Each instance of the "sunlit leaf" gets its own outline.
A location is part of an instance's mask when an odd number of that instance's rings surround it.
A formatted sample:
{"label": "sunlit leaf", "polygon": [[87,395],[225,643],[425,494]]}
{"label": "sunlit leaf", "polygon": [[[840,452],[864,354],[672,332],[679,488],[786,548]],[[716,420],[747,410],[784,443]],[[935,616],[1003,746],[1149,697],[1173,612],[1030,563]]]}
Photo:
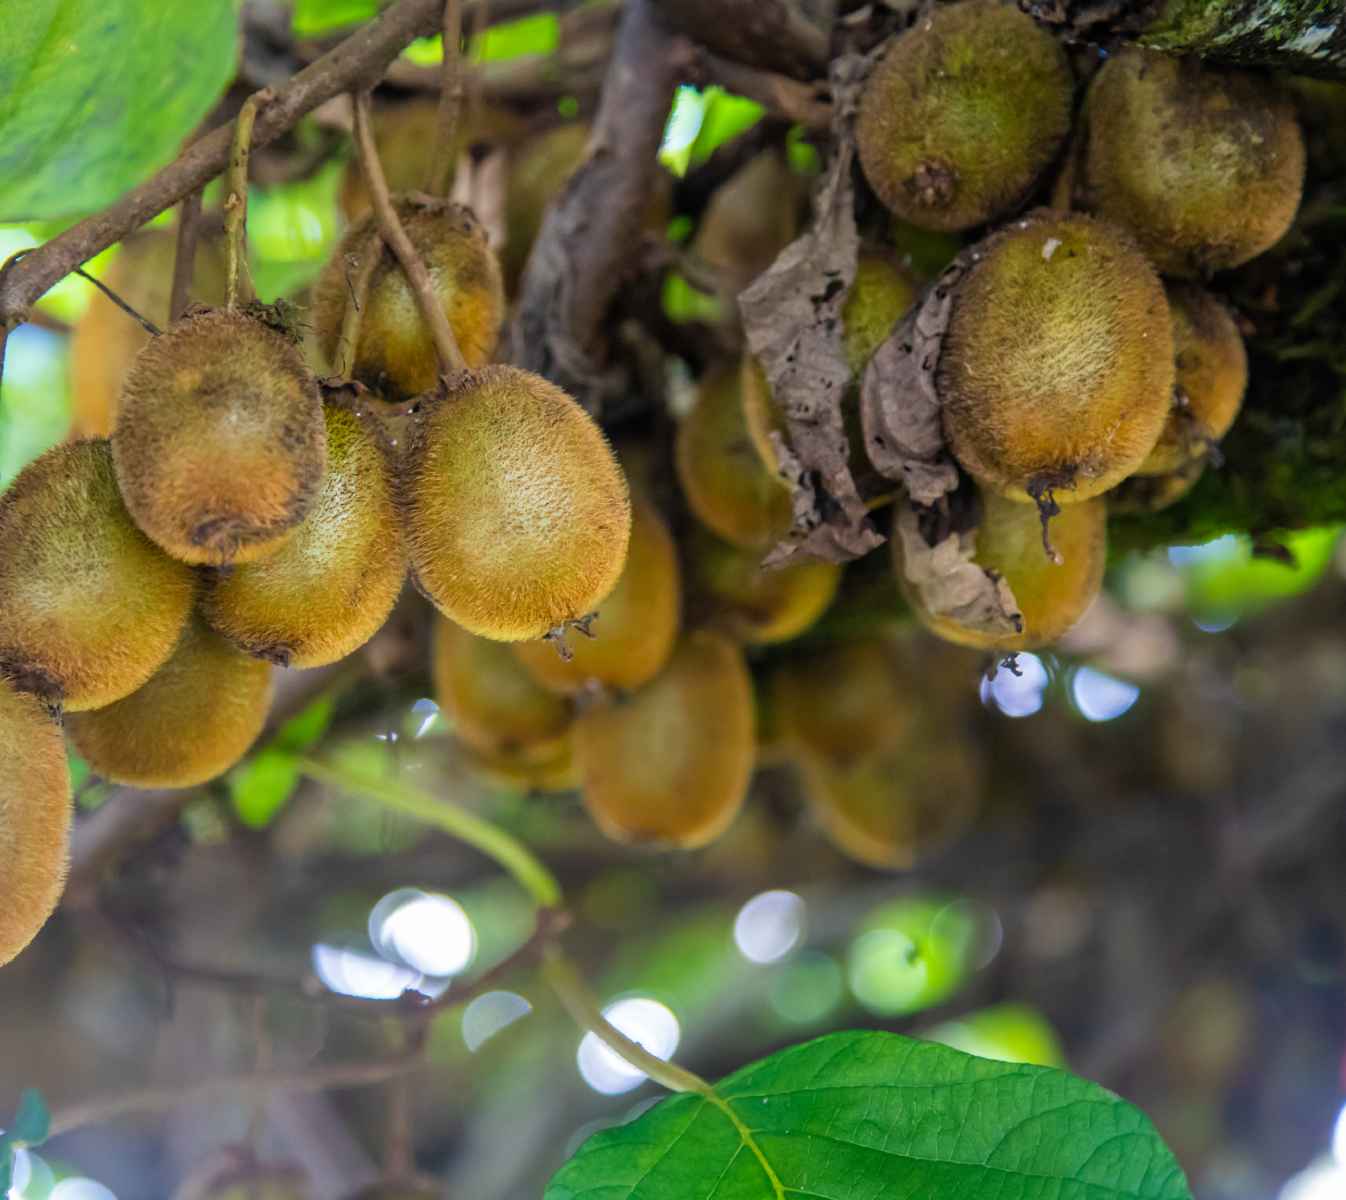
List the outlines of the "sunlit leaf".
{"label": "sunlit leaf", "polygon": [[559,45],[560,35],[559,17],[553,12],[541,12],[536,14],[491,26],[472,39],[468,49],[468,57],[477,62],[484,63],[507,60],[527,55],[548,55],[554,53]]}
{"label": "sunlit leaf", "polygon": [[192,3],[146,3],[142,0],[27,0],[5,5],[0,63],[0,220],[55,217],[94,210],[107,204],[171,159],[220,96],[234,71],[237,39],[233,0],[196,0]]}
{"label": "sunlit leaf", "polygon": [[716,1087],[719,1104],[694,1092],[667,1099],[631,1123],[592,1136],[552,1180],[544,1200],[839,1200],[843,1197],[921,1196],[923,1200],[966,1200],[967,1196],[1051,1197],[1055,1200],[1186,1200],[1191,1196],[1182,1171],[1143,1113],[1100,1086],[1051,1068],[992,1062],[941,1046],[879,1032],[836,1033],[777,1053],[732,1075]]}
{"label": "sunlit leaf", "polygon": [[1253,613],[1276,601],[1301,595],[1316,583],[1329,566],[1342,529],[1336,526],[1292,532],[1279,539],[1289,554],[1288,560],[1253,555],[1251,542],[1245,535],[1235,535],[1194,551],[1174,552],[1186,575],[1188,608],[1199,617],[1233,617]]}
{"label": "sunlit leaf", "polygon": [[297,756],[316,745],[329,726],[335,709],[335,696],[329,693],[321,696],[281,727],[271,743],[233,771],[228,779],[231,801],[236,815],[245,826],[257,829],[264,828],[271,823],[288,802],[302,776]]}
{"label": "sunlit leaf", "polygon": [[707,103],[705,113],[691,153],[691,163],[695,165],[705,161],[721,145],[749,129],[764,115],[764,107],[756,102],[714,87],[707,91]]}
{"label": "sunlit leaf", "polygon": [[379,8],[378,0],[294,0],[291,23],[293,32],[297,37],[308,38],[314,37],[362,23],[376,16]]}
{"label": "sunlit leaf", "polygon": [[309,749],[317,743],[330,725],[336,706],[336,696],[329,692],[314,700],[298,714],[282,725],[274,740],[274,745],[295,752],[301,752]]}

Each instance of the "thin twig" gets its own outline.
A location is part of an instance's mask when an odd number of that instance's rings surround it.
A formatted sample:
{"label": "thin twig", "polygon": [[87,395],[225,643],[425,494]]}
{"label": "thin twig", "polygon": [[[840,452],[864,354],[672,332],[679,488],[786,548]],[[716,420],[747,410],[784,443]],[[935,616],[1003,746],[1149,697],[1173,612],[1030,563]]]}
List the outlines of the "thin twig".
{"label": "thin twig", "polygon": [[195,261],[201,223],[202,207],[202,193],[198,190],[188,195],[179,206],[174,268],[169,310],[170,324],[180,320],[186,309],[194,275]]}
{"label": "thin twig", "polygon": [[409,1075],[402,1075],[392,1079],[388,1084],[384,1156],[384,1169],[387,1177],[393,1179],[406,1179],[414,1170],[413,1100]]}
{"label": "thin twig", "polygon": [[73,273],[90,283],[117,307],[136,321],[147,332],[152,336],[159,336],[162,331],[151,321],[140,313],[111,288],[98,279],[81,268],[76,268]]}
{"label": "thin twig", "polygon": [[354,95],[354,130],[357,155],[380,233],[401,266],[434,343],[442,372],[448,375],[466,371],[466,365],[444,311],[436,295],[429,273],[402,225],[394,207],[372,134],[370,96],[366,90]]}
{"label": "thin twig", "polygon": [[441,89],[438,107],[436,133],[426,189],[435,196],[447,195],[457,159],[457,128],[463,91],[460,51],[462,32],[462,10],[459,0],[444,0],[442,39]]}
{"label": "thin twig", "polygon": [[252,288],[248,276],[246,226],[248,191],[248,166],[256,120],[259,110],[273,101],[276,95],[271,88],[264,88],[245,99],[236,119],[227,175],[224,203],[227,268],[226,308],[234,309],[240,301],[252,300]]}
{"label": "thin twig", "polygon": [[104,1123],[129,1114],[163,1111],[189,1102],[238,1092],[263,1093],[273,1090],[304,1092],[379,1084],[420,1068],[423,1064],[422,1055],[418,1052],[381,1059],[292,1070],[256,1071],[244,1074],[211,1078],[192,1083],[156,1086],[132,1090],[124,1090],[59,1109],[52,1114],[50,1133],[53,1137],[84,1126]]}

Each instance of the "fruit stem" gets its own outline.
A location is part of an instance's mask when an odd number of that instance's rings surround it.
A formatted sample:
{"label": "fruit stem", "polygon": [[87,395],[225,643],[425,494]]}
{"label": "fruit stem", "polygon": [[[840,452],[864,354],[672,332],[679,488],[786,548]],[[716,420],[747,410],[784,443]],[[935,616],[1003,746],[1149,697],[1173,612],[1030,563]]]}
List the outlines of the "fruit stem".
{"label": "fruit stem", "polygon": [[568,1013],[580,1028],[593,1033],[625,1061],[672,1092],[692,1092],[709,1097],[715,1096],[712,1086],[692,1072],[655,1056],[612,1025],[604,1016],[596,998],[574,964],[559,945],[552,943],[545,948],[542,964],[542,973]]}
{"label": "fruit stem", "polygon": [[461,107],[463,91],[460,52],[462,32],[461,0],[445,0],[443,10],[441,88],[438,107],[436,137],[430,164],[426,190],[436,196],[447,196],[457,157],[455,133]]}
{"label": "fruit stem", "polygon": [[492,823],[456,805],[439,799],[404,782],[370,779],[333,765],[302,757],[299,765],[305,775],[332,788],[375,802],[389,809],[417,818],[440,828],[498,862],[543,909],[560,908],[562,901],[562,892],[556,877],[520,840]]}
{"label": "fruit stem", "polygon": [[438,301],[429,273],[403,227],[394,207],[372,134],[370,93],[362,90],[354,95],[354,130],[357,155],[380,233],[401,266],[434,342],[442,373],[450,377],[465,372],[467,368],[445,313]]}
{"label": "fruit stem", "polygon": [[179,320],[185,311],[193,278],[202,211],[202,192],[198,189],[185,197],[179,206],[173,278],[170,298],[169,315],[170,324]]}
{"label": "fruit stem", "polygon": [[254,126],[259,109],[274,98],[271,88],[264,88],[245,99],[236,119],[226,178],[226,192],[224,202],[224,220],[227,250],[227,276],[226,307],[231,310],[237,307],[240,299],[246,301],[252,298],[250,283],[244,277],[247,273],[246,219],[248,192],[248,167]]}

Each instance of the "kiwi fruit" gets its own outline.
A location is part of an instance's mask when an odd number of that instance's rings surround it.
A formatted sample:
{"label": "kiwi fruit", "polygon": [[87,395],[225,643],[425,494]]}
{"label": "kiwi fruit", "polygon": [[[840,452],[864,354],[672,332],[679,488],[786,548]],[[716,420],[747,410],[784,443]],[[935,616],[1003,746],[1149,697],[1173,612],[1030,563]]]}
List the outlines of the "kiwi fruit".
{"label": "kiwi fruit", "polygon": [[1305,147],[1291,99],[1267,79],[1251,72],[1207,66],[1197,58],[1179,58],[1128,47],[1110,58],[1093,79],[1085,104],[1086,131],[1076,178],[1075,203],[1128,229],[1161,272],[1182,277],[1197,277],[1245,263],[1274,244],[1288,230],[1299,205],[1305,168]]}
{"label": "kiwi fruit", "polygon": [[840,564],[806,561],[774,569],[762,569],[758,553],[741,550],[698,528],[692,531],[686,547],[693,586],[707,610],[709,622],[738,640],[757,645],[788,641],[811,628],[834,599],[843,573]]}
{"label": "kiwi fruit", "polygon": [[514,766],[551,764],[565,752],[573,715],[570,702],[540,686],[516,659],[508,645],[479,637],[440,617],[435,622],[432,657],[433,676],[438,703],[461,741],[479,755],[498,764],[513,762]]}
{"label": "kiwi fruit", "polygon": [[575,722],[575,750],[584,805],[601,829],[613,840],[688,849],[706,845],[725,831],[739,812],[747,792],[755,757],[752,683],[740,650],[723,635],[700,629],[684,636],[663,672],[637,693],[585,711]]}
{"label": "kiwi fruit", "polygon": [[141,788],[188,788],[214,779],[241,760],[261,732],[270,705],[272,685],[270,664],[243,653],[211,629],[198,617],[193,617],[169,659],[141,689],[105,708],[67,716],[66,726],[70,741],[96,774],[109,781]]}
{"label": "kiwi fruit", "polygon": [[591,635],[570,638],[571,657],[565,658],[549,642],[520,642],[511,646],[514,654],[537,683],[557,693],[576,693],[595,682],[609,688],[631,690],[641,686],[659,673],[671,654],[679,630],[681,615],[681,573],[674,541],[663,518],[649,500],[637,494],[633,503],[630,541],[625,566],[612,592],[598,607],[589,629]]}
{"label": "kiwi fruit", "polygon": [[[141,325],[102,296],[94,296],[75,328],[70,344],[72,415],[71,434],[73,438],[109,437],[115,427],[123,380],[139,350],[151,339]],[[103,277],[103,282],[149,321],[161,329],[169,324],[173,273],[176,254],[176,235],[168,229],[151,229],[124,240]],[[202,304],[221,304],[225,297],[225,261],[218,239],[202,237],[198,242],[189,299]]]}
{"label": "kiwi fruit", "polygon": [[1109,515],[1143,515],[1162,511],[1185,497],[1194,487],[1204,473],[1207,464],[1205,456],[1189,460],[1175,470],[1167,473],[1151,475],[1138,473],[1125,480],[1106,495]]}
{"label": "kiwi fruit", "polygon": [[800,225],[800,207],[805,194],[804,178],[791,171],[782,154],[770,149],[759,154],[742,166],[712,195],[689,247],[695,256],[717,270],[730,297],[734,297],[771,265],[780,251],[797,235]]}
{"label": "kiwi fruit", "polygon": [[464,745],[462,750],[468,770],[485,786],[496,791],[548,794],[575,791],[580,784],[574,758],[572,738],[567,736],[546,754],[535,749],[485,754]]}
{"label": "kiwi fruit", "polygon": [[422,405],[401,472],[400,503],[409,558],[418,586],[445,616],[477,635],[507,642],[537,639],[593,612],[613,591],[626,560],[631,518],[627,482],[600,427],[568,394],[540,377],[513,367],[494,365],[464,374]]}
{"label": "kiwi fruit", "polygon": [[171,654],[190,612],[197,584],[189,567],[164,555],[136,526],[121,499],[108,441],[91,440],[60,445],[28,465],[0,499],[0,669],[30,689],[74,712],[111,704],[143,685]]}
{"label": "kiwi fruit", "polygon": [[[397,261],[379,237],[372,213],[352,224],[314,284],[312,318],[318,343],[329,362],[339,362],[339,341],[352,286],[366,255],[381,255],[370,280],[353,360],[353,378],[391,399],[402,399],[435,389],[441,368],[433,340],[422,319],[413,293]],[[394,207],[412,244],[426,266],[438,298],[468,368],[486,364],[494,353],[505,314],[505,300],[499,266],[481,225],[466,208],[419,193],[394,197]]]}
{"label": "kiwi fruit", "polygon": [[904,570],[901,537],[893,536],[894,571],[909,603],[923,624],[940,637],[956,644],[1007,653],[1049,645],[1068,631],[1086,611],[1100,591],[1106,562],[1106,502],[1101,498],[1065,506],[1052,523],[1052,541],[1061,563],[1056,563],[1044,553],[1039,517],[1032,508],[983,490],[974,561],[985,570],[1006,579],[1021,612],[1022,626],[1020,633],[1001,638],[963,624],[948,615],[931,613],[908,583]]}
{"label": "kiwi fruit", "polygon": [[138,355],[125,380],[119,417],[111,441],[117,477],[126,506],[141,529],[169,555],[193,565],[218,565],[253,561],[277,550],[307,514],[317,494],[327,460],[320,392],[297,347],[282,333],[241,310],[197,310],[148,343]]}
{"label": "kiwi fruit", "polygon": [[282,666],[312,668],[336,662],[360,647],[384,624],[399,594],[406,574],[390,451],[373,417],[331,400],[325,406],[327,469],[310,513],[281,548],[269,558],[221,573],[207,588],[201,602],[202,613],[213,628],[246,651]]}
{"label": "kiwi fruit", "polygon": [[63,890],[68,861],[68,842],[73,810],[71,784],[60,728],[41,699],[18,690],[14,681],[0,673],[0,755],[5,767],[0,773],[0,967],[10,962],[31,942],[56,907]]}
{"label": "kiwi fruit", "polygon": [[815,652],[796,655],[778,667],[770,682],[771,705],[783,742],[802,756],[818,757],[843,767],[905,737],[913,727],[922,694],[917,692],[914,674],[905,671],[889,640],[868,637],[842,642]]}
{"label": "kiwi fruit", "polygon": [[864,84],[855,127],[862,171],[876,194],[891,211],[916,226],[941,231],[961,231],[1009,213],[1023,201],[1059,151],[1070,129],[1074,85],[1068,59],[1055,39],[1016,7],[993,0],[967,0],[929,9],[912,28],[896,38]]}
{"label": "kiwi fruit", "polygon": [[958,463],[986,487],[1023,502],[1052,493],[1059,502],[1084,501],[1107,490],[1138,469],[1155,446],[1171,409],[1174,380],[1172,323],[1164,290],[1152,267],[1127,235],[1109,224],[1081,215],[1038,210],[982,242],[968,271],[954,285],[951,313],[934,374],[946,438]]}
{"label": "kiwi fruit", "polygon": [[742,372],[721,366],[710,369],[699,382],[695,403],[679,424],[675,439],[675,467],[689,508],[700,521],[720,537],[746,550],[765,550],[791,528],[792,514],[791,493],[783,481],[763,464],[750,433],[743,398]]}
{"label": "kiwi fruit", "polygon": [[1247,383],[1248,365],[1244,341],[1229,310],[1210,293],[1192,284],[1170,283],[1166,289],[1172,318],[1176,376],[1175,402],[1155,448],[1137,470],[1138,475],[1165,475],[1178,471],[1191,460],[1205,457],[1211,446],[1223,437],[1239,413]]}
{"label": "kiwi fruit", "polygon": [[819,756],[807,757],[802,765],[803,792],[809,807],[829,841],[846,856],[866,866],[883,870],[911,868],[921,856],[949,842],[969,826],[980,803],[981,782],[977,755],[946,730],[925,724],[901,741],[884,746],[863,757],[840,765]]}
{"label": "kiwi fruit", "polygon": [[[863,455],[863,435],[859,412],[859,392],[864,371],[873,354],[916,300],[917,290],[911,276],[901,268],[893,254],[874,248],[865,248],[858,256],[855,278],[842,310],[842,350],[853,379],[841,404],[852,455],[852,474],[858,479],[869,473]],[[745,356],[741,380],[744,415],[751,441],[763,464],[773,473],[778,470],[778,460],[771,436],[773,432],[787,438],[786,417],[775,400],[760,364],[751,356]]]}

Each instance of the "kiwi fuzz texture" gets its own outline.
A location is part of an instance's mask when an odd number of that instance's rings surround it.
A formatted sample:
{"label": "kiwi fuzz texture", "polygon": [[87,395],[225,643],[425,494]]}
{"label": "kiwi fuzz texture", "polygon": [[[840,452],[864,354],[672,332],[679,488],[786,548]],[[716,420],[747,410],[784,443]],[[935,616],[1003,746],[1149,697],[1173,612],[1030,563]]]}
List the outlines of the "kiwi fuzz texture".
{"label": "kiwi fuzz texture", "polygon": [[788,530],[792,519],[791,492],[785,484],[759,457],[745,414],[741,371],[717,366],[699,381],[696,402],[679,424],[675,440],[675,466],[684,495],[693,514],[718,536],[746,550],[764,550]]}
{"label": "kiwi fuzz texture", "polygon": [[592,613],[611,593],[625,565],[631,522],[630,497],[625,477],[601,428],[569,395],[541,377],[509,366],[494,365],[465,374],[423,405],[402,466],[399,499],[409,558],[418,586],[446,617],[480,636],[508,642],[536,639]]}
{"label": "kiwi fuzz texture", "polygon": [[168,659],[187,621],[197,586],[191,568],[163,554],[137,527],[123,504],[107,440],[91,440],[60,445],[29,464],[0,499],[0,665],[22,686],[75,711],[105,706],[137,690]]}
{"label": "kiwi fuzz texture", "polygon": [[1070,129],[1073,83],[1069,62],[1056,40],[1016,7],[993,0],[968,0],[931,9],[909,30],[895,39],[864,85],[855,128],[860,160],[869,184],[888,208],[914,225],[940,231],[957,231],[980,225],[1019,206],[1057,154]]}
{"label": "kiwi fuzz texture", "polygon": [[1094,78],[1085,103],[1086,141],[1075,180],[1076,203],[1128,229],[1160,270],[1172,276],[1195,277],[1242,264],[1269,248],[1288,230],[1299,205],[1305,169],[1305,147],[1291,98],[1264,77],[1251,72],[1207,66],[1196,58],[1177,58],[1129,47],[1111,57]]}
{"label": "kiwi fuzz texture", "polygon": [[1178,471],[1193,459],[1204,457],[1229,429],[1240,411],[1248,377],[1248,360],[1243,340],[1231,312],[1209,292],[1192,284],[1170,283],[1166,288],[1172,317],[1176,374],[1175,404],[1155,447],[1138,470],[1137,475],[1164,475]]}
{"label": "kiwi fuzz texture", "polygon": [[584,805],[604,833],[617,841],[688,849],[704,846],[723,834],[737,815],[747,794],[755,757],[752,682],[740,650],[722,635],[702,630],[685,635],[662,674],[630,697],[592,708],[576,719],[575,748]]}
{"label": "kiwi fuzz texture", "polygon": [[[508,645],[474,635],[440,616],[435,623],[432,654],[432,670],[437,700],[461,741],[485,759],[523,764],[549,763],[562,754],[573,719],[569,702],[540,686],[515,658]],[[545,648],[556,655],[556,649],[549,645]]]}
{"label": "kiwi fuzz texture", "polygon": [[[366,255],[379,254],[370,282],[353,359],[353,377],[391,399],[401,399],[434,390],[441,370],[433,340],[422,319],[413,293],[397,261],[379,237],[372,213],[351,224],[314,285],[312,317],[319,346],[330,362],[338,362],[343,322],[351,294],[351,281],[359,276]],[[463,206],[419,194],[395,197],[394,206],[412,244],[424,263],[467,367],[479,367],[491,360],[506,313],[501,271],[480,223]]]}
{"label": "kiwi fuzz texture", "polygon": [[983,568],[1004,578],[1015,598],[1022,618],[1022,629],[1018,635],[996,636],[929,610],[905,577],[900,537],[892,537],[895,573],[902,591],[923,624],[940,637],[955,644],[1007,653],[1038,648],[1056,641],[1080,619],[1101,590],[1107,555],[1106,530],[1107,504],[1102,498],[1065,506],[1052,522],[1051,541],[1062,562],[1058,565],[1048,558],[1043,547],[1039,515],[1034,509],[984,490],[973,561]]}
{"label": "kiwi fuzz texture", "polygon": [[96,774],[109,781],[142,788],[181,788],[197,786],[219,776],[242,759],[262,731],[272,695],[271,665],[239,650],[196,618],[192,618],[172,656],[141,689],[108,707],[67,717],[67,731],[72,743]]}
{"label": "kiwi fuzz texture", "polygon": [[681,623],[681,573],[675,543],[666,523],[650,501],[637,495],[633,503],[631,533],[626,563],[614,589],[598,607],[589,628],[591,636],[579,634],[568,639],[571,657],[566,660],[549,641],[516,642],[511,649],[528,673],[543,687],[564,694],[578,693],[593,683],[622,690],[635,690],[657,675],[671,655]]}
{"label": "kiwi fuzz texture", "polygon": [[119,417],[111,441],[118,482],[128,510],[142,530],[171,556],[195,565],[222,565],[256,560],[277,549],[307,514],[318,490],[326,464],[325,433],[319,389],[298,348],[285,336],[243,311],[199,310],[150,341],[138,355],[125,380]]}
{"label": "kiwi fuzz texture", "polygon": [[311,511],[283,546],[266,560],[237,567],[213,580],[201,600],[201,611],[211,626],[245,651],[283,666],[310,668],[337,662],[360,647],[380,628],[393,608],[405,580],[406,566],[395,499],[395,484],[390,451],[372,420],[344,406],[329,402],[325,407],[328,465]]}
{"label": "kiwi fuzz texture", "polygon": [[62,894],[68,865],[68,845],[73,812],[71,784],[65,750],[59,726],[40,698],[19,691],[12,680],[0,673],[0,831],[0,968],[11,961],[31,942],[53,912]]}
{"label": "kiwi fuzz texture", "polygon": [[1107,490],[1137,470],[1155,446],[1171,409],[1175,371],[1171,317],[1161,280],[1129,237],[1115,227],[1082,215],[1038,210],[985,240],[973,264],[955,286],[951,315],[935,371],[946,439],[960,465],[986,487],[1026,503],[1047,489],[1062,503],[1086,500]]}

